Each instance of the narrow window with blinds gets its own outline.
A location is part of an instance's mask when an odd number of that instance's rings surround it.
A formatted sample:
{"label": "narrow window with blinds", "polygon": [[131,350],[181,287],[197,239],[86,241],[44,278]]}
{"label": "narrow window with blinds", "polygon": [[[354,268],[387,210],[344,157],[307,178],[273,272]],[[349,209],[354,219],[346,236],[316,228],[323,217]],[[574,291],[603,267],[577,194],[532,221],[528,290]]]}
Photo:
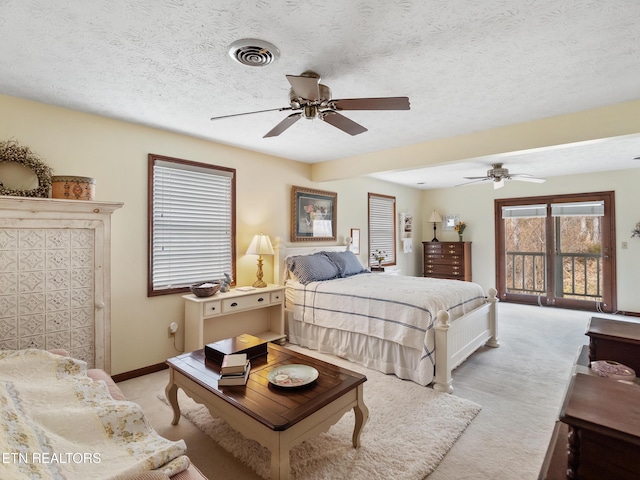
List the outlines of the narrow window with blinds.
{"label": "narrow window with blinds", "polygon": [[187,292],[191,284],[222,280],[225,272],[235,278],[235,169],[150,154],[149,159],[149,251],[148,296]]}
{"label": "narrow window with blinds", "polygon": [[396,201],[395,197],[377,194],[369,193],[368,197],[369,213],[369,266],[378,266],[378,258],[382,257],[381,265],[396,265],[395,241],[396,229],[395,231]]}

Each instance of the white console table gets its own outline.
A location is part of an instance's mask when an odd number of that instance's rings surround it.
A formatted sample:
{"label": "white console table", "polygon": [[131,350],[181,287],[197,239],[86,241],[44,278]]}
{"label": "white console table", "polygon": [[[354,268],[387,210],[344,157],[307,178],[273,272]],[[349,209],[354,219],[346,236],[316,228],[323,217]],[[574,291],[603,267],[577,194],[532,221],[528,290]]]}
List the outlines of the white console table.
{"label": "white console table", "polygon": [[[236,288],[226,292],[203,298],[191,294],[181,297],[185,300],[184,347],[186,353],[204,348],[205,343],[209,343],[247,333],[269,341],[279,341],[285,339],[284,324],[284,287],[279,285],[268,285],[267,287],[254,289],[249,291],[241,291]],[[205,323],[213,322],[212,326],[213,330],[205,342]]]}

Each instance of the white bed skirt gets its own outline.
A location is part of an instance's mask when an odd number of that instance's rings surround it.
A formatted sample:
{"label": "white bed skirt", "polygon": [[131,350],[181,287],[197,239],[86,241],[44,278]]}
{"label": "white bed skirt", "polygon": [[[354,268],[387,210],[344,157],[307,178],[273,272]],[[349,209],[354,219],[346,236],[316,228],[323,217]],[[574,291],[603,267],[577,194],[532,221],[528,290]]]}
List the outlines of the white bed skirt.
{"label": "white bed skirt", "polygon": [[353,362],[387,374],[393,374],[402,379],[410,380],[424,386],[429,385],[434,379],[434,364],[431,358],[427,357],[420,360],[420,351],[388,341],[358,333],[331,329],[308,323],[293,320],[293,313],[289,311],[286,314],[286,331],[290,342],[322,353],[335,355]]}

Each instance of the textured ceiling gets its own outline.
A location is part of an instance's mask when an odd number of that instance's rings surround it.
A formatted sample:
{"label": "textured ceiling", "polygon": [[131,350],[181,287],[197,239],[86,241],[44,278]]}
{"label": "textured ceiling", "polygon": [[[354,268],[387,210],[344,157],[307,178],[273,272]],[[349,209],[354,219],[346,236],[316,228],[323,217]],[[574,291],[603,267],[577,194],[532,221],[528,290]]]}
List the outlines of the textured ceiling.
{"label": "textured ceiling", "polygon": [[[93,0],[0,0],[0,93],[138,123],[308,163],[345,158],[633,100],[640,99],[640,3],[636,0],[395,0],[224,1],[220,0]],[[411,111],[344,112],[347,116],[370,130],[354,138],[320,120],[298,122],[277,138],[261,138],[289,112],[271,112],[213,121],[209,117],[288,106],[288,85],[285,74],[298,75],[306,70],[317,71],[335,98],[409,96]],[[605,169],[640,167],[629,159],[640,155],[640,137],[632,136],[589,145],[499,159],[513,172],[541,175],[603,170],[602,153],[617,152],[623,164],[609,163]],[[384,179],[429,188],[461,183],[462,176],[483,174],[491,162],[486,157],[428,171],[408,171],[377,176]],[[265,67],[248,67],[235,62],[227,54],[228,45],[241,38],[261,38],[279,47],[280,59]],[[558,170],[555,155],[563,155],[564,167]],[[541,170],[548,163],[554,170]]]}

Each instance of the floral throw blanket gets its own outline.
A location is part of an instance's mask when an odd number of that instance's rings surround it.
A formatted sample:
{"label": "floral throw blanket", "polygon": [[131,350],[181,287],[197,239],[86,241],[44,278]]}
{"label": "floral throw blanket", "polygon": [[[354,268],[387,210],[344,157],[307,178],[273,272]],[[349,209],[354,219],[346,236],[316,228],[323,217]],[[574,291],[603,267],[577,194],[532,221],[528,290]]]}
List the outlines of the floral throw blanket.
{"label": "floral throw blanket", "polygon": [[184,441],[172,442],[158,435],[148,423],[139,405],[131,402],[113,400],[104,382],[96,382],[86,376],[86,362],[39,350],[28,349],[17,351],[0,351],[0,478],[13,480],[26,479],[84,480],[89,479],[122,479],[144,471],[159,470],[171,475],[186,469],[189,465]]}

